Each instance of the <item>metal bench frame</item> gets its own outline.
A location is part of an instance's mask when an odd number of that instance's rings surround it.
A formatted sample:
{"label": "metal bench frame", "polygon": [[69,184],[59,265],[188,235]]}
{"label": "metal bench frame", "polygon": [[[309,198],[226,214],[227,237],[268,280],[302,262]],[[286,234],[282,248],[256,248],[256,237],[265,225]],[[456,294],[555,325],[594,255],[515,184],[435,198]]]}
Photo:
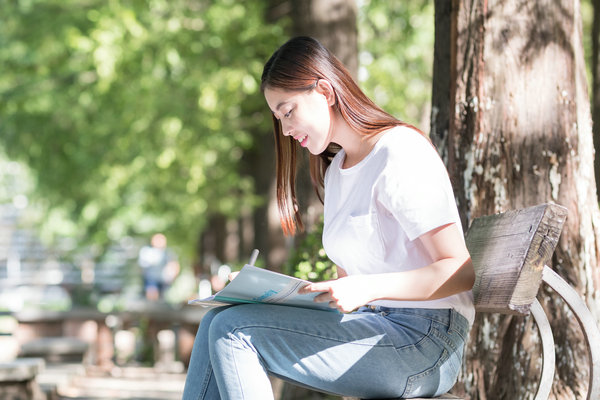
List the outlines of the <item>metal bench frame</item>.
{"label": "metal bench frame", "polygon": [[[584,334],[588,351],[589,363],[589,385],[587,397],[588,400],[600,398],[600,331],[593,316],[580,296],[570,285],[548,266],[544,266],[542,277],[543,281],[553,289],[567,304],[575,316]],[[542,374],[535,400],[544,400],[548,398],[550,393],[555,369],[555,350],[553,337],[550,325],[543,309],[536,299],[531,308],[531,313],[538,327],[542,341],[543,355]]]}

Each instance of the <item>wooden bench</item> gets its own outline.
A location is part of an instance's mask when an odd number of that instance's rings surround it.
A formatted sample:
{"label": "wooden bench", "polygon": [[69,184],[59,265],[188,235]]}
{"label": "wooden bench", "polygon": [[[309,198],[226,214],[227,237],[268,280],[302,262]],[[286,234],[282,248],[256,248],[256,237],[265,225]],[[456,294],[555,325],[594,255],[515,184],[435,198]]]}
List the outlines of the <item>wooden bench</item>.
{"label": "wooden bench", "polygon": [[[544,282],[563,298],[576,317],[584,334],[590,359],[589,385],[587,400],[600,399],[600,332],[593,316],[577,292],[548,266],[558,241],[567,213],[566,208],[553,204],[543,204],[537,206],[474,219],[466,233],[466,243],[472,258],[476,274],[476,281],[473,289],[476,311],[480,312],[519,315],[532,315],[540,333],[543,357],[541,376],[535,400],[547,399],[550,393],[555,369],[555,351],[552,331],[544,310],[536,298],[540,285]],[[464,399],[450,394],[446,394],[435,399]]]}
{"label": "wooden bench", "polygon": [[69,337],[64,336],[60,337],[43,337],[31,340],[21,345],[20,357],[40,357],[49,362],[83,362],[84,357],[89,347],[88,343],[74,337]]}
{"label": "wooden bench", "polygon": [[23,400],[44,400],[47,398],[40,388],[36,380],[36,376],[45,366],[44,360],[40,358],[19,358],[11,362],[0,363],[0,399]]}

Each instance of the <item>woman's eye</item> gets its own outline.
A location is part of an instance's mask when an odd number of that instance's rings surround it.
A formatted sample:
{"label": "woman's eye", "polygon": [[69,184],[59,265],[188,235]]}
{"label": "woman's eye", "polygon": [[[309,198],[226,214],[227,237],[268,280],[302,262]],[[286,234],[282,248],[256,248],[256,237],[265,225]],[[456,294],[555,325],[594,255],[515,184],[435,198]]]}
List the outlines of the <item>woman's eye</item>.
{"label": "woman's eye", "polygon": [[286,113],[284,115],[285,118],[289,118],[291,116],[292,110],[291,110]]}

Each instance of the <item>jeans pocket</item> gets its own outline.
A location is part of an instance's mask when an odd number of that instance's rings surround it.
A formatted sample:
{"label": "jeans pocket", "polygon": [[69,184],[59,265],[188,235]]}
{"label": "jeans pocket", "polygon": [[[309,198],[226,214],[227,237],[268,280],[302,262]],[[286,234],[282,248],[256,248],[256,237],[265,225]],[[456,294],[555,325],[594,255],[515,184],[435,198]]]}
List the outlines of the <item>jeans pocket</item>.
{"label": "jeans pocket", "polygon": [[409,397],[432,396],[437,395],[440,381],[440,367],[448,358],[448,352],[444,349],[438,361],[431,367],[420,373],[413,375],[408,378],[405,391],[402,397],[411,398]]}
{"label": "jeans pocket", "polygon": [[408,378],[405,390],[402,397],[406,398],[428,396],[438,396],[449,391],[456,382],[460,368],[461,357],[454,352],[450,353],[447,349],[444,349],[436,363],[431,367],[420,373],[413,375]]}
{"label": "jeans pocket", "polygon": [[381,322],[383,327],[394,345],[397,349],[401,349],[407,346],[419,346],[432,332],[432,320],[408,313],[396,312],[382,314],[384,318]]}

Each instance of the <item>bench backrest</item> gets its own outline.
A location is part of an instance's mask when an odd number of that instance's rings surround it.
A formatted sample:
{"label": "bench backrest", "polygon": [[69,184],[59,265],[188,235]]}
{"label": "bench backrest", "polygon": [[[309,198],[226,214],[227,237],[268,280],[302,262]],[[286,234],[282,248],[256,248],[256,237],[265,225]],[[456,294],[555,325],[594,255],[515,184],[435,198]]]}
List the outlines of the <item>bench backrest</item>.
{"label": "bench backrest", "polygon": [[542,269],[549,264],[567,215],[567,208],[553,204],[543,204],[537,206],[474,219],[466,234],[466,242],[475,268],[476,280],[473,290],[477,312],[497,312],[507,314],[528,314],[530,307],[536,296],[542,280]]}

